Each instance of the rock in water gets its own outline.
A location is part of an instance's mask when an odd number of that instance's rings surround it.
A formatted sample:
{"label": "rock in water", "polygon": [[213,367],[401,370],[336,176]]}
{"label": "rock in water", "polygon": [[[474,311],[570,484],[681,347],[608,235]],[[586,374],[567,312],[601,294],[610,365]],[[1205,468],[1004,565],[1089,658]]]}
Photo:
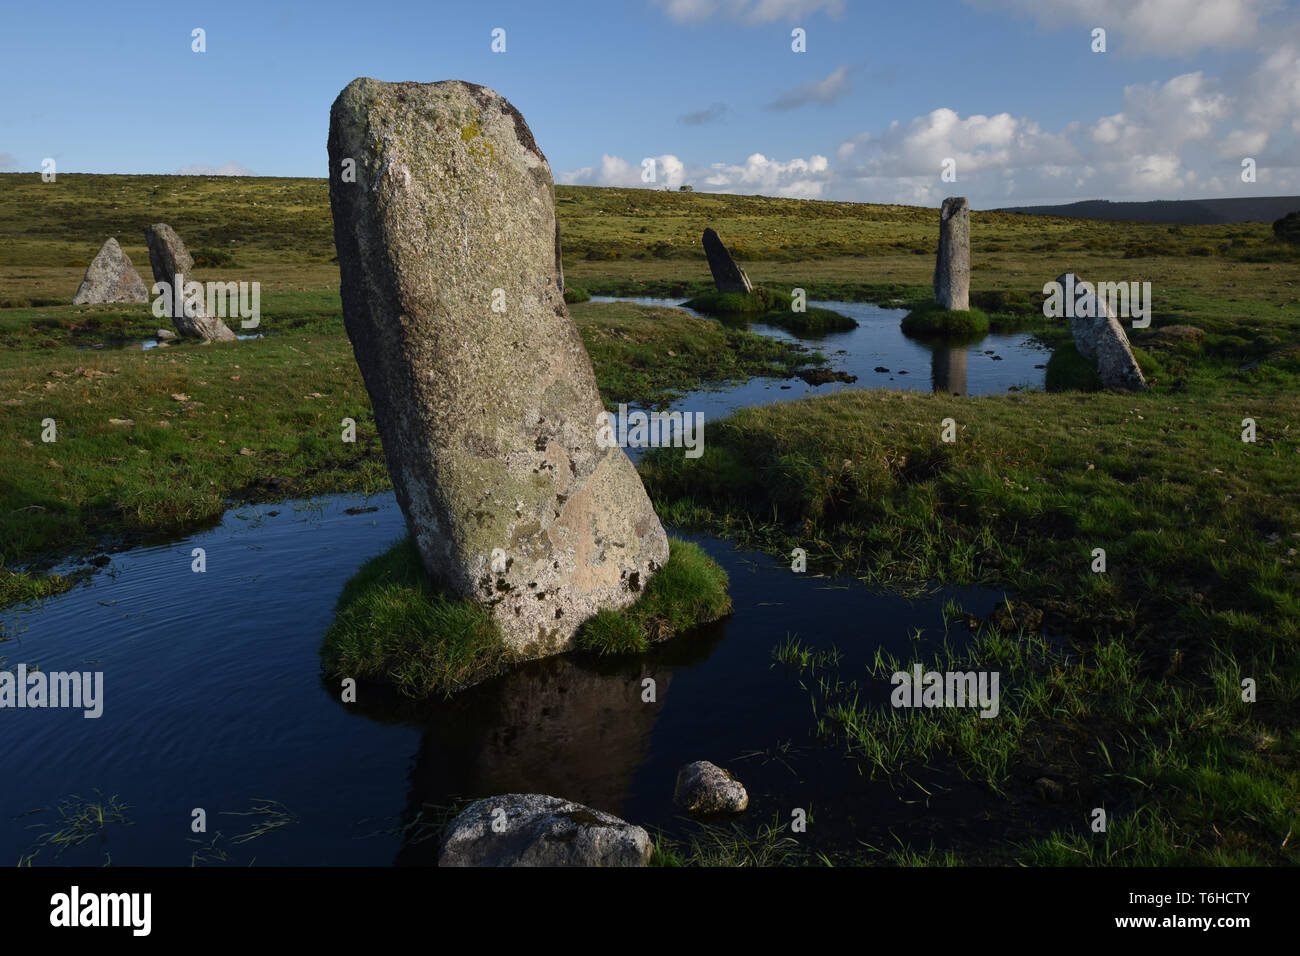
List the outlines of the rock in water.
{"label": "rock in water", "polygon": [[1080,354],[1094,363],[1104,387],[1134,391],[1141,391],[1147,389],[1147,383],[1133,354],[1126,333],[1118,320],[1111,312],[1105,299],[1097,296],[1093,287],[1070,272],[1056,279],[1062,290],[1063,301],[1069,308],[1067,313],[1074,342]]}
{"label": "rock in water", "polygon": [[645,866],[653,851],[647,831],[615,816],[555,797],[536,794],[509,794],[477,800],[458,815],[445,831],[438,866]]}
{"label": "rock in water", "polygon": [[491,606],[508,646],[531,657],[565,650],[581,622],[601,609],[629,605],[668,556],[668,540],[626,452],[596,443],[601,403],[592,366],[556,283],[553,184],[549,166],[519,111],[495,91],[467,82],[387,83],[360,78],[344,89],[332,106],[328,153],[333,171],[355,160],[355,183],[332,175],[330,188],[345,324],[369,395],[399,504],[433,582],[454,594]]}
{"label": "rock in water", "polygon": [[748,294],[752,292],[752,286],[745,272],[737,263],[721,241],[716,231],[711,228],[705,228],[702,238],[704,249],[715,283],[717,291],[723,293],[739,293]]}
{"label": "rock in water", "polygon": [[942,204],[940,220],[940,235],[933,282],[934,299],[939,306],[950,311],[968,311],[970,275],[969,223],[970,209],[967,199],[962,197],[949,197]]}
{"label": "rock in water", "polygon": [[122,249],[115,238],[109,237],[90,264],[73,300],[74,305],[114,303],[145,303],[149,301],[148,290],[129,257]]}
{"label": "rock in water", "polygon": [[163,295],[166,311],[181,336],[211,341],[234,341],[237,337],[218,317],[207,317],[204,305],[197,301],[178,309],[176,289],[177,282],[183,286],[193,281],[193,260],[179,236],[169,225],[158,223],[145,228],[144,233],[155,283],[164,283],[173,291],[172,295]]}
{"label": "rock in water", "polygon": [[738,813],[748,808],[748,795],[743,785],[723,769],[708,761],[696,761],[681,768],[678,774],[674,794],[674,803],[694,815],[705,815],[717,813]]}

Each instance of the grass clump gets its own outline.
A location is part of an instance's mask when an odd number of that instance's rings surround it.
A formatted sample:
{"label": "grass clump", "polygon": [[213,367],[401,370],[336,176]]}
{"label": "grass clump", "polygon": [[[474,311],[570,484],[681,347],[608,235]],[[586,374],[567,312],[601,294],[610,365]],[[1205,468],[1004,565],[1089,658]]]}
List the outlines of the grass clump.
{"label": "grass clump", "polygon": [[670,538],[670,558],[651,578],[642,595],[632,606],[619,611],[603,610],[583,624],[575,637],[578,648],[602,655],[643,653],[653,644],[669,639],[695,626],[716,620],[731,613],[732,605],[727,592],[729,583],[727,573],[695,543]]}
{"label": "grass clump", "polygon": [[920,337],[972,337],[986,334],[990,329],[989,317],[980,309],[972,306],[968,311],[951,311],[941,308],[937,303],[928,303],[915,308],[904,317],[901,323],[901,329],[906,335]]}
{"label": "grass clump", "polygon": [[572,304],[590,301],[591,294],[584,287],[570,285],[566,285],[563,291],[563,297],[566,304]]}
{"label": "grass clump", "polygon": [[793,299],[789,294],[757,285],[750,294],[709,291],[699,293],[684,303],[685,307],[716,317],[727,318],[746,317],[754,321],[777,326],[797,333],[818,334],[835,331],[845,331],[858,327],[857,321],[836,311],[818,307],[807,307],[801,313],[792,309]]}
{"label": "grass clump", "polygon": [[498,671],[512,658],[488,609],[469,600],[452,600],[436,592],[430,584],[414,540],[408,535],[382,554],[365,563],[344,588],[336,608],[335,619],[324,636],[321,655],[324,672],[333,677],[377,680],[390,683],[406,696],[420,698],[440,693],[449,695]]}
{"label": "grass clump", "polygon": [[[1103,386],[1095,364],[1080,353],[1072,340],[1057,347],[1048,361],[1045,373],[1045,387],[1048,392],[1064,392],[1071,391],[1094,392],[1101,391]],[[1149,381],[1162,371],[1160,364],[1147,352],[1135,346],[1131,346],[1133,354],[1143,374]]]}

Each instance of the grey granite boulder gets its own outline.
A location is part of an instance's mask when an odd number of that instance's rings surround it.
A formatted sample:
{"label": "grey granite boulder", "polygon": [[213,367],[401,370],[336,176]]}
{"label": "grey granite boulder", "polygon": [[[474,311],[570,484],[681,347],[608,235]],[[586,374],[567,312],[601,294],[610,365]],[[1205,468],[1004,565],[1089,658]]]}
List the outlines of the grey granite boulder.
{"label": "grey granite boulder", "polygon": [[158,223],[145,228],[144,233],[149,252],[152,271],[155,283],[166,283],[172,294],[162,296],[166,306],[166,315],[172,319],[177,331],[181,336],[206,341],[234,341],[238,337],[217,317],[206,316],[205,306],[197,301],[190,305],[184,305],[183,289],[177,294],[176,285],[184,286],[193,280],[193,260],[177,233],[168,224]]}
{"label": "grey granite boulder", "polygon": [[940,218],[940,235],[933,281],[934,300],[941,308],[951,311],[968,311],[970,278],[970,209],[967,199],[960,197],[949,197],[943,201]]}
{"label": "grey granite boulder", "polygon": [[147,288],[134,266],[129,256],[123,251],[115,238],[110,237],[104,243],[88,267],[74,297],[73,305],[120,303],[145,303],[149,301]]}
{"label": "grey granite boulder", "polygon": [[748,794],[743,785],[723,769],[708,761],[697,761],[684,766],[678,773],[674,794],[674,804],[696,816],[722,813],[738,813],[748,808]]}
{"label": "grey granite boulder", "polygon": [[536,794],[508,794],[480,799],[461,812],[445,829],[438,865],[451,867],[584,866],[590,867],[643,866],[649,862],[653,848],[647,831],[610,814],[555,797]]}
{"label": "grey granite boulder", "polygon": [[666,534],[624,449],[597,442],[603,409],[592,366],[557,283],[552,176],[524,118],[493,90],[467,82],[388,83],[362,78],[347,85],[332,106],[329,143],[331,169],[355,159],[356,182],[331,177],[330,189],[345,325],[369,395],[396,495],[430,576],[442,590],[490,607],[508,646],[520,655],[538,656],[567,650],[580,623],[600,610],[630,605],[669,555]]}
{"label": "grey granite boulder", "polygon": [[752,292],[752,285],[745,272],[735,261],[731,254],[722,243],[716,231],[711,228],[705,228],[702,239],[707,260],[712,273],[717,291],[723,293],[739,293],[748,294]]}
{"label": "grey granite boulder", "polygon": [[1109,388],[1136,391],[1146,390],[1147,384],[1133,353],[1126,334],[1118,319],[1112,314],[1105,299],[1097,296],[1092,286],[1069,272],[1056,279],[1061,289],[1075,346],[1081,355],[1095,364],[1103,386]]}

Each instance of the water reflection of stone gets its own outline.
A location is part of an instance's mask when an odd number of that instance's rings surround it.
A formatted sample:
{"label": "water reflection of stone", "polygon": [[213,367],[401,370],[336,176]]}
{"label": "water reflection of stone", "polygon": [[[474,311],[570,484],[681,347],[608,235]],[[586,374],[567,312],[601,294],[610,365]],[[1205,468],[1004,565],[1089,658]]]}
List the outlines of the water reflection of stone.
{"label": "water reflection of stone", "polygon": [[937,345],[932,348],[932,375],[933,391],[937,393],[963,395],[967,393],[967,350],[966,346],[954,347],[943,345]]}
{"label": "water reflection of stone", "polygon": [[[468,690],[454,705],[428,722],[412,771],[406,819],[411,820],[424,804],[442,805],[452,793],[467,798],[514,792],[541,793],[565,798],[619,815],[636,773],[645,760],[650,734],[668,692],[672,672],[661,664],[634,662],[614,671],[567,655],[531,663],[481,687]],[[436,840],[403,848],[397,863],[431,863]],[[642,680],[647,677],[655,679],[655,703],[643,702]]]}

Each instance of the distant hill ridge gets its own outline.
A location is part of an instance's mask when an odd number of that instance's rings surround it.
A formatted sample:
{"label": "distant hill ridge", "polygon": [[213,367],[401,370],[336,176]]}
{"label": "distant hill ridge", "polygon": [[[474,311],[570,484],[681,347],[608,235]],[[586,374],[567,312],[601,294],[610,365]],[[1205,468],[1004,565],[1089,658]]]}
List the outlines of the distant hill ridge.
{"label": "distant hill ridge", "polygon": [[1300,196],[1277,196],[1273,197],[1191,200],[1161,200],[1141,202],[1114,202],[1107,200],[1092,200],[1060,205],[1008,207],[997,210],[1003,212],[1079,218],[1202,225],[1260,222],[1270,223],[1293,211],[1300,210]]}

